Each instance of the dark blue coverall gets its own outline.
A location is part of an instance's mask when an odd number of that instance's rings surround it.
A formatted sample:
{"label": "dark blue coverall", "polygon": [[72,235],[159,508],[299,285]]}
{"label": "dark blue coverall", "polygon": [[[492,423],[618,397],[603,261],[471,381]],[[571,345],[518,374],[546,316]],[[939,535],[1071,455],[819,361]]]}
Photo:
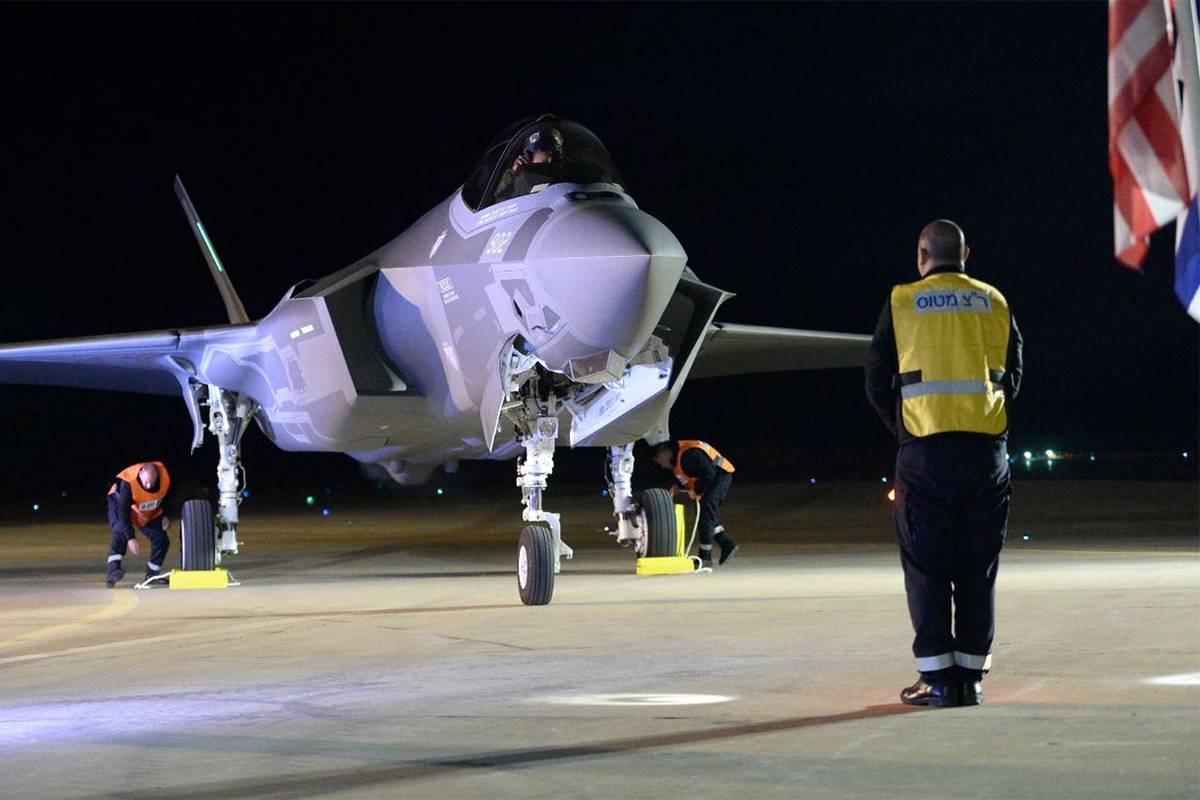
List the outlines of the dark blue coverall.
{"label": "dark blue coverall", "polygon": [[[726,532],[718,517],[717,510],[726,498],[732,483],[732,474],[717,467],[712,460],[702,449],[692,447],[684,452],[680,464],[682,471],[689,477],[695,479],[694,491],[700,498],[700,508],[698,524],[698,537],[701,558],[706,561],[710,560],[714,538],[719,538]],[[672,482],[677,485],[677,479],[673,475]]]}
{"label": "dark blue coverall", "polygon": [[[109,522],[112,533],[108,558],[108,574],[122,569],[122,560],[127,551],[128,541],[136,535],[131,517],[132,491],[130,486],[125,480],[115,479],[116,491],[107,496]],[[141,529],[151,543],[151,552],[146,567],[146,576],[150,577],[161,572],[169,547],[169,538],[162,526],[165,513]]]}
{"label": "dark blue coverall", "polygon": [[[898,440],[895,481],[894,527],[904,573],[908,607],[914,631],[913,653],[922,676],[930,683],[948,680],[979,681],[990,665],[990,650],[994,635],[994,585],[1008,520],[1011,484],[1005,432],[999,436],[951,431],[917,439],[904,426],[899,391],[893,384],[899,370],[890,300],[885,304],[868,351],[866,367],[866,395],[884,423]],[[1021,334],[1012,318],[1003,382],[1008,411],[1019,390],[1023,368]]]}

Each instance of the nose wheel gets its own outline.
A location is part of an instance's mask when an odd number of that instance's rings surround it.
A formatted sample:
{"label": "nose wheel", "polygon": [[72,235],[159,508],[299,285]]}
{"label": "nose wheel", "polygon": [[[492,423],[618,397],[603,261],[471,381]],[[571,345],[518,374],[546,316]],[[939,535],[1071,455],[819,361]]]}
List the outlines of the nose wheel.
{"label": "nose wheel", "polygon": [[555,579],[555,542],[553,534],[549,526],[533,523],[523,527],[519,540],[518,557],[518,588],[522,602],[526,605],[548,605],[553,595]]}

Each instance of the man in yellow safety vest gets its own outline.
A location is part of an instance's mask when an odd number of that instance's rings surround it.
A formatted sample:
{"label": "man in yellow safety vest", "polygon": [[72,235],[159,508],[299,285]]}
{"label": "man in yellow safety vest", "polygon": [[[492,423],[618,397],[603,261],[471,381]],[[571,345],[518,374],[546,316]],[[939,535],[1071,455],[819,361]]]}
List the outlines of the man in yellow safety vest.
{"label": "man in yellow safety vest", "polygon": [[915,632],[913,651],[921,678],[901,692],[902,703],[943,707],[982,703],[981,680],[990,666],[994,626],[994,585],[1008,518],[1011,487],[1007,450],[1008,408],[1018,391],[1022,372],[1022,339],[1005,298],[997,289],[964,273],[969,253],[962,230],[953,222],[938,219],[925,227],[918,238],[917,265],[921,280],[893,287],[870,344],[866,366],[866,391],[870,402],[900,443],[896,462],[894,524],[904,572],[909,612]]}

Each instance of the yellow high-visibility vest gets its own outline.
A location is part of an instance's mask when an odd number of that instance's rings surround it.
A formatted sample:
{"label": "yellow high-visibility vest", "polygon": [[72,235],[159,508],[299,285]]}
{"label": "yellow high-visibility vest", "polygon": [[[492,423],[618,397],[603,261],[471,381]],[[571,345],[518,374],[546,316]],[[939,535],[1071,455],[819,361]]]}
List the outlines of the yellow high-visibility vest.
{"label": "yellow high-visibility vest", "polygon": [[994,287],[956,271],[929,275],[918,281],[893,287],[890,302],[900,371],[893,382],[900,390],[903,425],[915,438],[956,431],[996,435],[1006,432],[1008,423],[1003,385],[1011,326],[1010,310],[1004,296]]}

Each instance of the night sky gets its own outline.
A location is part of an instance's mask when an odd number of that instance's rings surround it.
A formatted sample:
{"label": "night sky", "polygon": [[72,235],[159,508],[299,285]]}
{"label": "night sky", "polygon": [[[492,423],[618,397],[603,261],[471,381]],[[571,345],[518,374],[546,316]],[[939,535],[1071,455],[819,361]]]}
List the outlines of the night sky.
{"label": "night sky", "polygon": [[[547,110],[578,119],[605,140],[638,203],[674,230],[701,279],[739,294],[719,315],[726,321],[870,333],[891,284],[913,279],[915,235],[933,217],[960,222],[973,250],[968,270],[1006,293],[1026,339],[1026,385],[1012,412],[1012,448],[1176,453],[1198,447],[1198,329],[1173,296],[1172,234],[1158,236],[1142,275],[1124,270],[1112,258],[1111,186],[1106,158],[1106,9],[1100,3],[905,5],[262,5],[0,6],[0,60],[4,73],[0,253],[8,288],[0,301],[0,342],[222,323],[223,306],[170,188],[180,172],[252,318],[265,314],[293,282],[334,272],[393,237],[461,184],[496,131],[525,116]],[[886,470],[895,448],[863,397],[861,370],[698,381],[684,392],[672,418],[675,433],[710,440],[737,461],[745,478],[876,477]],[[189,460],[190,424],[179,400],[70,390],[2,386],[5,494],[27,494],[29,469],[74,491],[103,491],[112,472],[136,460],[161,457],[182,475],[213,482],[213,443]],[[245,445],[252,482],[354,481],[356,465],[344,456],[280,454],[255,430]],[[598,452],[561,455],[564,480],[599,478]],[[474,473],[499,486],[512,481],[510,463]]]}

